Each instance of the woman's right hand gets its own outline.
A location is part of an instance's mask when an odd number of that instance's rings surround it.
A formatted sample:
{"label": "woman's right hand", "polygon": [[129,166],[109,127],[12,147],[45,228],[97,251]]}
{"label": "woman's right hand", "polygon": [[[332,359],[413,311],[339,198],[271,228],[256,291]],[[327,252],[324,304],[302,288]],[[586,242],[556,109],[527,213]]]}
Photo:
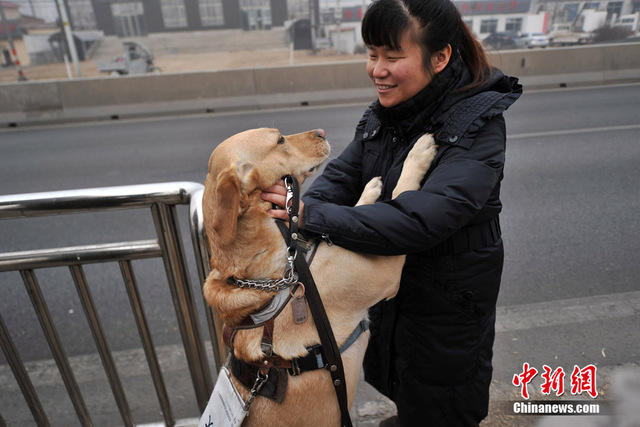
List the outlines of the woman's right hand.
{"label": "woman's right hand", "polygon": [[[275,184],[268,188],[263,190],[261,197],[264,200],[272,203],[280,207],[282,209],[269,209],[267,212],[275,218],[280,219],[285,221],[289,221],[289,216],[286,210],[286,202],[287,190],[283,180],[278,180]],[[303,229],[303,213],[304,205],[301,199],[300,201],[299,210],[299,227]]]}

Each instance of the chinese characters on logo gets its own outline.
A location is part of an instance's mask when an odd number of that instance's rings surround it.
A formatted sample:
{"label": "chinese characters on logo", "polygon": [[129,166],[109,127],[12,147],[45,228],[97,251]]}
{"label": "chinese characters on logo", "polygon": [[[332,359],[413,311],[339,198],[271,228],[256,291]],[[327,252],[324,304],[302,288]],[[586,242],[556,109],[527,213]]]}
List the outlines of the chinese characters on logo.
{"label": "chinese characters on logo", "polygon": [[[578,395],[585,392],[594,399],[598,394],[596,387],[596,374],[597,368],[593,365],[589,365],[581,369],[575,365],[570,377],[571,383],[570,393],[574,395]],[[543,395],[549,395],[553,391],[557,397],[564,394],[564,384],[565,372],[561,366],[553,370],[548,365],[543,365],[543,372],[541,376],[544,381],[540,388]],[[521,373],[513,376],[512,384],[517,387],[521,387],[521,394],[524,399],[529,399],[528,384],[538,375],[538,370],[525,362]]]}

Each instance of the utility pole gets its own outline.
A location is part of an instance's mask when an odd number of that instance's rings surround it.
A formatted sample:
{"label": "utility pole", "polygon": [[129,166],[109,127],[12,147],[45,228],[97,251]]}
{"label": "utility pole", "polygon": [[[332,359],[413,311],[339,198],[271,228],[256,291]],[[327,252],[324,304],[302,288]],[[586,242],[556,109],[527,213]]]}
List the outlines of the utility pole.
{"label": "utility pole", "polygon": [[26,81],[27,79],[24,75],[21,68],[19,59],[16,52],[11,33],[4,11],[4,8],[1,0],[0,1],[0,15],[2,26],[4,27],[7,38],[11,51],[12,61],[18,72],[18,81]]}
{"label": "utility pole", "polygon": [[60,17],[67,42],[68,47],[71,57],[76,73],[76,77],[82,77],[78,56],[75,43],[73,37],[69,23],[69,20],[65,5],[63,0],[56,0],[57,2],[60,14]]}
{"label": "utility pole", "polygon": [[316,12],[316,5],[315,0],[309,0],[309,13],[311,30],[311,34],[312,54],[316,56],[316,31],[317,27]]}
{"label": "utility pole", "polygon": [[335,17],[337,18],[337,43],[336,41],[337,47],[337,55],[340,56],[341,54],[341,28],[342,14],[342,10],[340,6],[340,0],[337,0],[336,5]]}

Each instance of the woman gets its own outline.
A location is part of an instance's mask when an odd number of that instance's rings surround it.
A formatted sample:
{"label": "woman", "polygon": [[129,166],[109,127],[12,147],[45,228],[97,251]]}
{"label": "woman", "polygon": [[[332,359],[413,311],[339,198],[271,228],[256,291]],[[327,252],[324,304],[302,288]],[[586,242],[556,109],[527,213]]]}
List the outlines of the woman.
{"label": "woman", "polygon": [[[303,198],[302,215],[303,229],[351,250],[382,255],[408,254],[398,295],[391,301],[380,303],[371,309],[371,339],[365,360],[365,379],[397,404],[398,416],[384,421],[382,425],[421,426],[477,426],[488,412],[496,306],[503,264],[503,248],[498,219],[501,206],[499,195],[505,157],[506,130],[502,113],[520,96],[522,89],[516,80],[489,66],[483,50],[450,0],[373,0],[363,20],[362,35],[370,51],[366,69],[379,97],[365,112],[356,129],[354,140],[336,160],[330,162]],[[417,139],[426,132],[434,134],[439,150],[420,191],[406,192],[394,200],[390,200],[405,157]],[[353,207],[366,183],[375,176],[382,176],[384,185],[381,201],[373,205]],[[284,206],[284,187],[280,183],[262,193],[264,199]],[[283,218],[283,211],[273,210],[272,215]]]}

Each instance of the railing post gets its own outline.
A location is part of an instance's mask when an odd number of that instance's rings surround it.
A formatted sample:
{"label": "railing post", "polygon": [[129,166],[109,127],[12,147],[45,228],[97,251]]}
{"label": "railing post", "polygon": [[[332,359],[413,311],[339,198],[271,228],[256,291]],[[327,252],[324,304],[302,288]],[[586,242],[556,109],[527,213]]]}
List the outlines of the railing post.
{"label": "railing post", "polygon": [[38,426],[49,427],[50,424],[31,381],[21,360],[12,339],[0,314],[0,345],[11,368],[18,384],[25,398],[35,420]]}
{"label": "railing post", "polygon": [[33,270],[21,270],[20,273],[48,343],[51,350],[80,422],[84,426],[92,426],[93,424],[81,393],[72,371],[67,357],[62,346],[37,280]]}
{"label": "railing post", "polygon": [[[206,235],[207,234],[199,232],[204,229],[202,211],[202,200],[204,192],[202,189],[192,195],[190,206],[190,226],[192,241],[197,262],[198,272],[201,287],[202,287],[210,271],[210,259]],[[219,315],[208,306],[205,300],[205,310],[212,347],[215,358],[216,371],[220,370],[227,357],[227,351],[221,334],[223,322]]]}
{"label": "railing post", "polygon": [[169,206],[163,203],[154,203],[151,208],[160,244],[164,252],[163,258],[175,309],[196,396],[200,411],[204,411],[213,388],[210,370],[198,322],[197,313],[186,264],[179,261],[184,258],[184,252],[176,214],[175,206]]}
{"label": "railing post", "polygon": [[131,261],[127,260],[119,263],[134,316],[150,370],[158,398],[167,427],[175,426],[175,422],[157,356],[146,318],[134,273],[132,268]]}
{"label": "railing post", "polygon": [[132,427],[135,425],[133,421],[131,412],[114,362],[101,326],[93,299],[89,290],[84,271],[81,265],[70,265],[69,267],[86,316],[96,345],[98,349],[103,365],[119,411],[126,427]]}

